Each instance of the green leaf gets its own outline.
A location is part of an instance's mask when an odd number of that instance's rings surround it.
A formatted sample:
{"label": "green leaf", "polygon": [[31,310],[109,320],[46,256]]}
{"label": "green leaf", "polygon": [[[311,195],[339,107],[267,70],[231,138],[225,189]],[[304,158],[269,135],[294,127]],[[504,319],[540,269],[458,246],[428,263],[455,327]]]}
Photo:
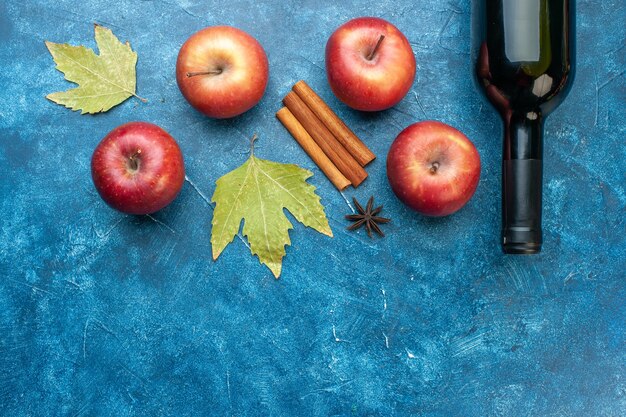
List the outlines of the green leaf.
{"label": "green leaf", "polygon": [[243,165],[218,179],[212,200],[216,205],[213,216],[211,242],[214,261],[218,258],[226,246],[232,241],[239,230],[243,218],[244,222],[243,233],[247,238],[250,244],[251,253],[258,256],[259,260],[269,268],[277,279],[281,275],[282,259],[285,255],[285,245],[290,244],[289,231],[292,227],[284,212],[285,207],[301,223],[316,230],[321,233],[332,237],[332,233],[319,197],[315,193],[315,187],[307,183],[306,179],[312,176],[311,172],[293,164],[283,164],[256,158],[253,154]]}
{"label": "green leaf", "polygon": [[137,54],[133,52],[128,42],[123,45],[109,29],[95,24],[95,38],[100,55],[96,55],[93,50],[82,46],[74,46],[66,44],[58,44],[46,41],[46,45],[56,64],[56,68],[65,74],[65,79],[79,85],[79,87],[63,92],[50,93],[46,98],[73,110],[81,110],[81,114],[104,112],[135,95],[136,85],[136,72]]}

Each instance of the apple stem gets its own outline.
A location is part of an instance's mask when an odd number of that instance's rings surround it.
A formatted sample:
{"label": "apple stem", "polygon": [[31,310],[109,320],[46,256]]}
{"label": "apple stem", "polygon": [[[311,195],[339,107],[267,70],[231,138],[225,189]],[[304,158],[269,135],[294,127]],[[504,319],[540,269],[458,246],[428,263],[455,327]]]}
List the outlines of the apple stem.
{"label": "apple stem", "polygon": [[141,149],[139,149],[133,153],[129,158],[129,167],[131,170],[136,171],[139,167],[139,162],[138,158],[141,153]]}
{"label": "apple stem", "polygon": [[437,161],[436,161],[431,164],[430,172],[433,174],[435,174],[437,171],[440,165],[441,164]]}
{"label": "apple stem", "polygon": [[186,75],[188,78],[199,75],[218,75],[222,73],[223,71],[220,69],[216,70],[205,71],[193,72],[187,72]]}
{"label": "apple stem", "polygon": [[381,44],[385,37],[385,35],[380,35],[380,36],[377,43],[374,48],[366,58],[369,61],[373,60]]}

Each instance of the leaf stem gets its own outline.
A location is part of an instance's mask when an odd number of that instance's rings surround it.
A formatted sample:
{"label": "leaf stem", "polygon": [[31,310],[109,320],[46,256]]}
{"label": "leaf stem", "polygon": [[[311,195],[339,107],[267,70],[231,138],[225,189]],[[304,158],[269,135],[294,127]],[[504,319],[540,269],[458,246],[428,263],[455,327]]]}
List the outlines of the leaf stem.
{"label": "leaf stem", "polygon": [[132,93],[132,95],[144,103],[147,103],[148,101],[148,100],[142,97],[141,97],[134,93]]}
{"label": "leaf stem", "polygon": [[250,141],[250,146],[251,156],[254,156],[254,143],[258,138],[257,132],[256,134],[255,132]]}

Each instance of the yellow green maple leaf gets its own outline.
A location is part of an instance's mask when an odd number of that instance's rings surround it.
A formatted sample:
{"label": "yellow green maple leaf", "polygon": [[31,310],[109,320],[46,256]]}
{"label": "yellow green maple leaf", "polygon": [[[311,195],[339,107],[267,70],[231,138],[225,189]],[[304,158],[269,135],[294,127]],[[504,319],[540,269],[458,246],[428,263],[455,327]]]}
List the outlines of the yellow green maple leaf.
{"label": "yellow green maple leaf", "polygon": [[62,92],[56,92],[45,96],[50,100],[73,110],[80,110],[82,114],[104,112],[133,96],[139,97],[135,94],[136,88],[136,71],[137,55],[131,48],[128,42],[123,45],[110,29],[95,24],[95,38],[99,52],[97,56],[92,49],[81,46],[74,46],[67,44],[59,44],[47,41],[45,43],[56,64],[56,68],[64,74],[66,80],[78,84],[79,87]]}
{"label": "yellow green maple leaf", "polygon": [[252,152],[250,158],[241,166],[218,179],[212,201],[216,204],[212,221],[211,245],[215,261],[239,231],[242,220],[244,221],[243,234],[247,237],[252,255],[257,255],[261,263],[266,265],[277,279],[280,275],[282,268],[282,258],[286,255],[285,246],[290,244],[289,231],[293,227],[284,212],[285,208],[301,223],[331,237],[333,236],[319,196],[315,192],[315,187],[305,181],[314,174],[294,164],[284,164],[256,158]]}

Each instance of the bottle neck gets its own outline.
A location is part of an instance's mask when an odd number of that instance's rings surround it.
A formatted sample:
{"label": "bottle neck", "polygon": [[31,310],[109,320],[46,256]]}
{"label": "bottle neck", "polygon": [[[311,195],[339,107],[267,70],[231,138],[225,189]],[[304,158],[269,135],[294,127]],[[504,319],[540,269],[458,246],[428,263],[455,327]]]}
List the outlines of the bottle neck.
{"label": "bottle neck", "polygon": [[505,128],[502,194],[502,241],[504,253],[525,254],[537,253],[541,250],[542,240],[542,229],[541,225],[542,213],[542,147],[543,121],[540,111],[534,112],[509,112],[505,118]]}
{"label": "bottle neck", "polygon": [[524,113],[512,112],[509,117],[505,117],[503,159],[505,160],[524,159],[542,159],[543,149],[543,118],[540,111],[532,111]]}

